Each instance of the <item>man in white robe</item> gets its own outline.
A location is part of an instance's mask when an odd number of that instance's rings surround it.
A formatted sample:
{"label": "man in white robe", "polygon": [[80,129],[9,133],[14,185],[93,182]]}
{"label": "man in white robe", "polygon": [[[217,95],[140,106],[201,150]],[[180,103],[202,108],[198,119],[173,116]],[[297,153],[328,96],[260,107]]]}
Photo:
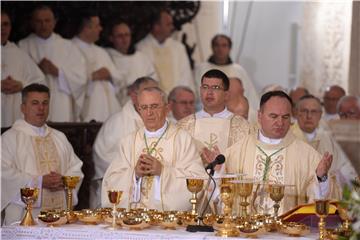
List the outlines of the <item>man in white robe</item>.
{"label": "man in white robe", "polygon": [[311,95],[306,95],[301,97],[296,105],[297,119],[297,123],[292,126],[292,130],[295,136],[308,143],[321,154],[328,152],[333,155],[333,161],[329,173],[329,177],[334,177],[341,188],[346,184],[350,185],[352,180],[354,180],[357,176],[356,172],[348,158],[343,151],[330,132],[319,128],[322,112],[322,107],[319,99]]}
{"label": "man in white robe", "polygon": [[131,99],[126,103],[122,110],[112,115],[104,122],[97,135],[93,148],[93,158],[95,169],[95,173],[90,186],[90,207],[95,208],[100,207],[101,202],[99,197],[101,194],[101,184],[106,170],[109,166],[116,150],[119,142],[128,135],[143,126],[143,123],[137,109],[138,104],[137,101],[137,94],[145,88],[154,87],[158,86],[158,83],[154,80],[148,77],[143,77],[136,80],[130,88],[130,95]]}
{"label": "man in white robe", "polygon": [[157,75],[154,67],[152,63],[148,57],[144,53],[135,50],[132,41],[131,31],[127,23],[123,21],[119,21],[114,23],[109,36],[109,40],[112,44],[114,48],[107,48],[106,50],[110,55],[118,71],[124,73],[126,85],[120,89],[117,93],[118,99],[123,106],[129,99],[128,93],[128,89],[135,81],[137,79],[141,77],[150,77],[157,80]]}
{"label": "man in white robe", "polygon": [[63,38],[59,35],[53,32],[56,24],[54,15],[50,7],[46,6],[39,6],[32,12],[31,24],[34,32],[19,42],[19,47],[30,55],[30,56],[38,65],[45,75],[47,84],[49,86],[52,95],[50,105],[49,120],[57,122],[69,122],[78,121],[80,116],[80,112],[83,106],[84,98],[84,91],[86,83],[86,76],[85,61],[79,50],[70,41]]}
{"label": "man in white robe", "polygon": [[[226,109],[226,100],[228,96],[229,80],[225,74],[219,70],[213,69],[205,73],[201,79],[201,83],[200,92],[203,109],[182,119],[177,124],[177,126],[189,132],[196,140],[198,150],[202,155],[206,154],[208,150],[218,150],[218,153],[224,153],[226,149],[239,140],[249,134],[250,128],[248,122],[243,117],[235,115]],[[210,162],[205,162],[203,163],[207,164]]]}
{"label": "man in white robe", "polygon": [[242,81],[243,87],[245,90],[244,96],[245,95],[249,101],[249,104],[252,109],[257,109],[259,102],[259,97],[255,87],[253,83],[249,77],[245,69],[240,65],[231,61],[230,55],[230,51],[232,46],[232,41],[228,36],[221,34],[217,34],[212,38],[211,45],[213,54],[208,61],[198,64],[195,68],[195,80],[196,84],[200,80],[202,75],[207,71],[211,69],[217,69],[222,71],[230,78],[238,78]]}
{"label": "man in white robe", "polygon": [[185,48],[181,43],[175,40],[170,37],[173,30],[173,19],[169,12],[165,10],[161,10],[158,14],[157,17],[152,26],[151,32],[143,39],[137,43],[136,48],[144,53],[148,56],[155,67],[158,76],[161,90],[162,89],[168,94],[175,86],[182,85],[187,86],[194,90],[195,90],[195,86],[189,61]]}
{"label": "man in white robe", "polygon": [[170,110],[169,114],[169,118],[173,123],[177,123],[180,120],[190,115],[195,113],[195,94],[189,87],[183,86],[178,86],[171,90],[171,91],[168,96],[168,101]]}
{"label": "man in white robe", "polygon": [[[258,182],[285,184],[285,195],[280,204],[279,214],[287,211],[298,205],[313,201],[314,199],[325,198],[332,196],[341,197],[338,189],[332,178],[328,178],[328,172],[331,166],[332,159],[332,155],[326,153],[322,156],[310,146],[297,138],[289,131],[291,119],[292,102],[290,97],[285,93],[281,91],[272,91],[262,95],[258,117],[260,129],[241,140],[228,149],[226,153],[226,171],[233,173],[242,173],[247,174],[246,178],[253,179]],[[254,184],[254,191],[250,199],[252,212],[261,214],[272,213],[274,203],[269,197],[266,185]]]}
{"label": "man in white robe", "polygon": [[71,41],[79,48],[86,60],[87,78],[87,85],[85,101],[82,113],[82,119],[87,122],[93,120],[103,122],[112,114],[118,112],[121,108],[120,104],[116,96],[116,91],[124,86],[125,83],[122,75],[116,68],[107,52],[102,48],[94,44],[99,38],[100,33],[102,29],[99,18],[96,13],[89,12],[85,12],[80,15],[81,22],[79,28],[79,32],[76,37]]}
{"label": "man in white robe", "polygon": [[[11,224],[15,221],[20,221],[24,213],[24,205],[20,199],[20,188],[27,187],[35,187],[39,188],[39,194],[38,199],[33,206],[33,216],[37,216],[41,210],[58,209],[66,209],[66,201],[62,179],[62,176],[79,176],[82,180],[83,174],[81,171],[82,162],[75,154],[71,145],[64,134],[52,128],[48,127],[45,123],[48,116],[50,95],[49,90],[46,86],[39,84],[30,84],[22,90],[22,99],[21,110],[24,115],[24,119],[17,120],[13,125],[11,129],[5,132],[2,137],[1,174],[1,188],[2,194],[1,205],[1,211],[5,210],[5,225]],[[73,193],[75,204],[77,201],[77,191],[80,187],[81,181],[77,186]]]}
{"label": "man in white robe", "polygon": [[1,89],[1,127],[9,127],[18,119],[22,117],[22,115],[19,107],[21,103],[21,91],[25,86],[35,82],[41,83],[45,81],[44,76],[38,67],[30,57],[13,43],[8,40],[11,30],[11,22],[8,14],[2,10],[1,15]]}
{"label": "man in white robe", "polygon": [[349,95],[347,96],[343,96],[339,101],[337,105],[337,112],[340,118],[341,119],[345,119],[360,120],[360,97],[358,96],[353,96]]}
{"label": "man in white robe", "polygon": [[192,138],[188,133],[176,127],[170,122],[166,120],[168,109],[166,94],[158,88],[146,88],[138,96],[138,109],[145,126],[141,128],[129,135],[119,143],[115,156],[104,177],[102,191],[102,206],[111,206],[108,199],[107,191],[111,189],[119,190],[123,191],[120,206],[128,208],[133,207],[144,207],[163,211],[176,210],[191,210],[191,205],[189,202],[191,195],[187,189],[185,177],[204,177],[206,173],[203,167]]}

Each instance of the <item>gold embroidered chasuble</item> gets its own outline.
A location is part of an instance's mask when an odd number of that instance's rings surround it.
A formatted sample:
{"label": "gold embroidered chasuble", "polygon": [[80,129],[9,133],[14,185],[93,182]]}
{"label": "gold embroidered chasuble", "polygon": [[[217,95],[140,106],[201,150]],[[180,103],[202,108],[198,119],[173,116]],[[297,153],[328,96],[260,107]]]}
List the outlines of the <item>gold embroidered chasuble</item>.
{"label": "gold embroidered chasuble", "polygon": [[[52,139],[50,133],[44,137],[36,136],[32,136],[32,143],[36,160],[37,166],[40,174],[43,175],[47,174],[51,172],[57,172],[57,173],[61,172],[60,165],[60,158],[57,150],[53,140]],[[53,192],[47,189],[43,188],[42,191],[42,206],[41,206],[43,210],[56,209],[60,210],[62,209],[66,209],[64,198],[64,190]]]}
{"label": "gold embroidered chasuble", "polygon": [[[204,177],[206,173],[203,168],[200,158],[196,150],[193,140],[189,134],[182,130],[177,128],[171,123],[169,123],[168,129],[153,151],[152,156],[156,157],[162,164],[163,166],[160,178],[160,200],[158,200],[155,192],[154,177],[147,178],[143,178],[140,201],[136,206],[141,207],[152,208],[160,210],[190,210],[192,206],[188,203],[191,195],[186,186],[186,180],[180,177],[189,176],[199,176]],[[106,172],[103,180],[102,193],[102,206],[110,206],[107,196],[108,189],[118,189],[123,191],[122,199],[120,203],[121,207],[129,208],[133,206],[133,198],[135,182],[135,167],[140,155],[147,153],[147,150],[144,137],[144,128],[142,127],[122,140],[119,145],[115,156]],[[148,148],[152,148],[159,138],[147,138]]]}
{"label": "gold embroidered chasuble", "polygon": [[205,146],[211,151],[216,144],[222,153],[224,153],[226,149],[235,143],[244,138],[249,134],[250,130],[249,123],[243,118],[239,116],[231,114],[229,118],[215,118],[217,117],[209,118],[203,118],[197,119],[195,113],[181,120],[177,124],[177,126],[187,131],[196,141],[197,148],[200,153]]}
{"label": "gold embroidered chasuble", "polygon": [[299,127],[298,122],[291,127],[292,132],[295,136],[300,139],[307,143],[320,153],[323,155],[326,151],[333,155],[333,161],[331,167],[329,171],[329,177],[333,178],[337,183],[339,192],[333,191],[334,195],[333,194],[332,198],[341,198],[342,194],[341,190],[341,186],[348,183],[352,180],[354,180],[357,176],[356,172],[352,165],[350,161],[339,145],[329,131],[319,128],[317,128],[315,136],[313,140],[308,140],[304,132]]}
{"label": "gold embroidered chasuble", "polygon": [[[253,178],[261,182],[264,178],[264,171],[268,166],[268,170],[265,179],[277,183],[292,185],[285,188],[285,195],[280,205],[279,214],[283,213],[300,204],[306,203],[315,199],[315,190],[320,188],[317,180],[315,170],[321,158],[320,154],[307,144],[297,138],[289,131],[283,140],[278,144],[271,145],[260,142],[257,137],[259,133],[252,133],[226,150],[226,171],[230,173],[245,173],[247,178]],[[274,203],[268,196],[268,194],[261,195],[261,187],[254,184],[253,195],[252,199],[247,200],[252,202],[252,212],[269,213],[273,212],[272,207]],[[272,154],[274,154],[266,165],[266,157]],[[331,179],[329,179],[330,189],[334,189]],[[233,206],[238,207],[238,203]]]}

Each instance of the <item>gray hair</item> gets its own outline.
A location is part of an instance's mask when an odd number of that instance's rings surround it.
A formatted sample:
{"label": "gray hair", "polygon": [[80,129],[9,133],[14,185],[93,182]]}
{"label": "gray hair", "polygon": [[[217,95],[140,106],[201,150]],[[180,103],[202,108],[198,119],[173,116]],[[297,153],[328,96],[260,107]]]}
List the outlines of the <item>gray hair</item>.
{"label": "gray hair", "polygon": [[360,110],[360,97],[358,96],[346,95],[348,96],[345,96],[341,97],[337,104],[336,109],[338,114],[340,111],[341,106],[344,102],[355,99],[357,103],[357,106]]}
{"label": "gray hair", "polygon": [[158,87],[148,87],[150,88],[146,88],[141,91],[138,95],[139,97],[142,93],[147,92],[154,92],[159,93],[161,97],[164,104],[167,104],[168,103],[167,98],[168,100],[167,95],[163,90]]}
{"label": "gray hair", "polygon": [[303,96],[298,100],[298,102],[296,104],[296,109],[298,109],[300,105],[303,101],[308,99],[312,99],[316,100],[316,101],[319,105],[320,110],[322,110],[322,104],[319,98],[315,97],[314,95],[308,94]]}
{"label": "gray hair", "polygon": [[174,87],[171,91],[168,96],[168,100],[169,102],[172,101],[176,101],[176,96],[177,92],[182,90],[190,93],[194,95],[195,95],[192,89],[186,86],[176,86],[178,87]]}
{"label": "gray hair", "polygon": [[138,78],[137,78],[134,83],[133,83],[127,88],[131,91],[137,91],[139,90],[141,85],[144,83],[150,82],[151,81],[157,83],[158,83],[157,81],[150,77],[146,76]]}

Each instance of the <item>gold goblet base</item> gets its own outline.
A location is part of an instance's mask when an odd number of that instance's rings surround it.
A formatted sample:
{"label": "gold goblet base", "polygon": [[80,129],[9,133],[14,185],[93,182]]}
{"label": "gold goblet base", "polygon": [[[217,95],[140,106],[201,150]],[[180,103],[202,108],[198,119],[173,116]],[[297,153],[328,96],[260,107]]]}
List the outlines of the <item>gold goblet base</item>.
{"label": "gold goblet base", "polygon": [[225,237],[236,237],[240,235],[240,233],[235,226],[221,226],[216,229],[216,236]]}
{"label": "gold goblet base", "polygon": [[37,225],[37,224],[33,218],[30,210],[27,209],[25,214],[20,224],[22,226],[32,226]]}

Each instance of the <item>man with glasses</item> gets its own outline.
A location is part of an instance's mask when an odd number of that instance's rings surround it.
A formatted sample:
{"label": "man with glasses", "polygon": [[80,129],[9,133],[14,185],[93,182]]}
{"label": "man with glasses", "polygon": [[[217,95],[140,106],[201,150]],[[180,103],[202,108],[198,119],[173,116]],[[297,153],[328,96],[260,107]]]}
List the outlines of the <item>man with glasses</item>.
{"label": "man with glasses", "polygon": [[356,173],[350,161],[329,131],[326,131],[319,127],[322,113],[321,104],[320,100],[312,95],[306,95],[301,97],[296,105],[297,117],[297,123],[292,126],[292,130],[295,136],[311,145],[316,150],[321,154],[328,152],[333,155],[333,161],[329,173],[329,177],[334,177],[341,188],[344,184],[348,184],[356,177]]}
{"label": "man with glasses", "polygon": [[355,96],[343,96],[339,101],[337,107],[337,112],[340,117],[340,119],[347,119],[360,120],[360,98]]}
{"label": "man with glasses", "polygon": [[188,133],[178,128],[166,119],[169,110],[166,94],[157,87],[143,89],[138,96],[138,110],[144,125],[136,131],[129,135],[119,143],[111,163],[105,174],[102,187],[102,207],[110,206],[107,195],[107,191],[111,189],[122,190],[123,194],[120,206],[128,208],[133,207],[138,207],[154,209],[163,211],[168,210],[190,210],[191,208],[189,201],[191,194],[187,189],[185,177],[203,177],[206,175],[192,138]]}
{"label": "man with glasses", "polygon": [[323,116],[323,120],[328,121],[334,119],[339,119],[339,115],[337,114],[337,110],[336,108],[337,104],[341,97],[345,96],[345,90],[341,87],[337,85],[333,85],[328,88],[325,92],[323,98],[323,104],[325,112]]}
{"label": "man with glasses", "polygon": [[176,86],[169,94],[168,99],[169,105],[171,112],[169,118],[170,119],[175,123],[180,120],[190,115],[191,114],[195,113],[195,95],[193,91],[188,87],[184,86]]}
{"label": "man with glasses", "polygon": [[228,98],[229,80],[227,76],[220,70],[213,69],[208,71],[202,76],[201,81],[200,93],[203,109],[185,118],[178,122],[178,126],[189,132],[196,140],[198,150],[201,154],[204,164],[208,164],[209,162],[207,155],[210,151],[214,151],[219,154],[224,153],[225,149],[246,136],[249,132],[249,124],[243,117],[235,115],[226,109],[226,99]]}

